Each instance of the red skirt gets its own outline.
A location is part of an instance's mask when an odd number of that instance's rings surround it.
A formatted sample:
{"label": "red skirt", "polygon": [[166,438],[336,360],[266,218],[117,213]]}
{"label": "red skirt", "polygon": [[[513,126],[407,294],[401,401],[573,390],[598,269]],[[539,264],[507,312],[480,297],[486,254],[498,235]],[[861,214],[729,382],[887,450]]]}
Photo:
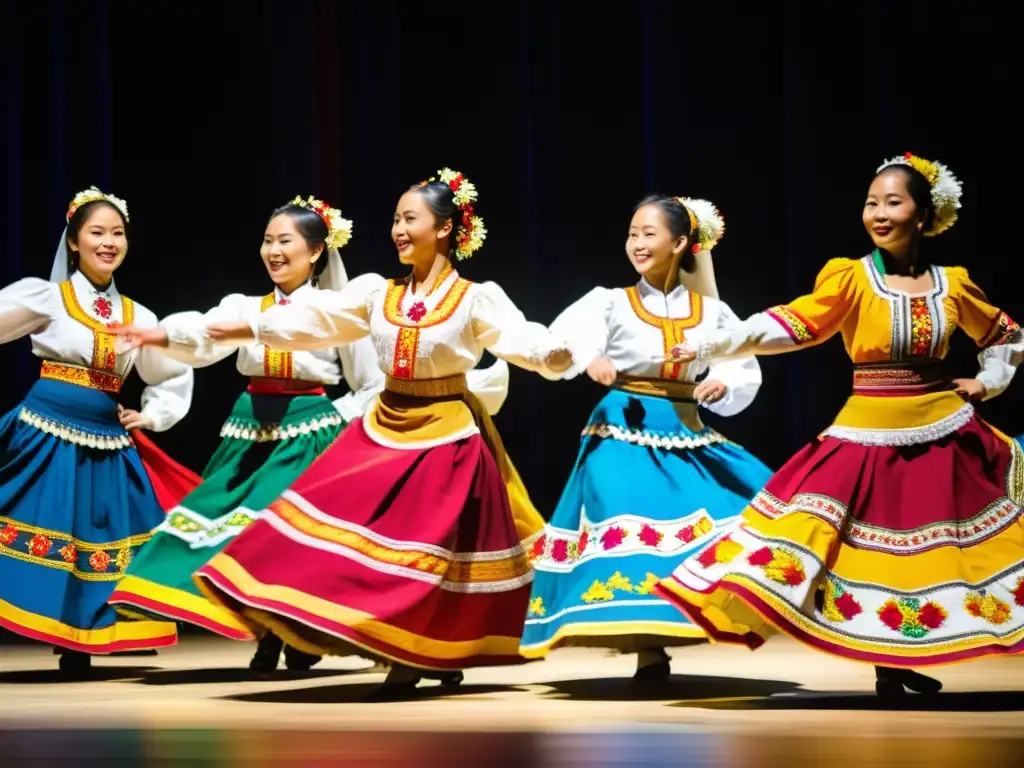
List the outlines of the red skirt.
{"label": "red skirt", "polygon": [[428,448],[402,449],[382,446],[369,437],[362,422],[353,423],[278,501],[257,521],[197,573],[197,582],[205,594],[235,614],[258,634],[269,628],[298,649],[317,654],[356,654],[439,670],[521,662],[518,650],[533,576],[514,523],[506,488],[492,454],[479,434]]}
{"label": "red skirt", "polygon": [[178,505],[182,499],[202,482],[200,476],[173,460],[161,450],[140,430],[136,430],[131,433],[131,437],[139,454],[162,509],[169,511]]}
{"label": "red skirt", "polygon": [[1019,446],[975,417],[958,430],[937,440],[909,446],[864,445],[831,437],[820,438],[803,449],[785,465],[747,507],[739,524],[683,563],[672,576],[658,584],[657,591],[707,631],[712,640],[740,643],[754,649],[778,629],[812,646],[843,657],[882,665],[911,667],[960,661],[985,655],[1024,653],[1024,526],[1021,509],[1024,463]]}

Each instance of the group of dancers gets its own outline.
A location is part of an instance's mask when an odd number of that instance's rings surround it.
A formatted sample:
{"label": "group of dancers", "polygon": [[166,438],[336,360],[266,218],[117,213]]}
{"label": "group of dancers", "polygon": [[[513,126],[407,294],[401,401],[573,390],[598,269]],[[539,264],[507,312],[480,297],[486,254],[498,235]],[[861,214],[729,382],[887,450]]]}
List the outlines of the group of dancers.
{"label": "group of dancers", "polygon": [[[829,260],[809,294],[741,321],[718,296],[711,253],[725,233],[719,210],[705,199],[651,196],[638,203],[629,225],[625,251],[640,280],[628,289],[594,288],[547,326],[529,321],[497,284],[468,282],[454,266],[480,249],[487,235],[472,182],[450,168],[407,189],[396,205],[391,234],[406,277],[347,276],[339,251],[351,238],[352,223],[320,199],[299,197],[270,214],[260,253],[274,289],[264,296],[228,295],[212,310],[157,317],[116,290],[113,277],[128,252],[126,203],[93,187],[73,198],[49,280],[26,278],[0,290],[0,342],[30,335],[42,372],[23,402],[0,420],[0,627],[52,644],[68,677],[88,676],[92,656],[172,645],[178,621],[257,646],[250,665],[257,673],[309,668],[325,655],[364,656],[389,668],[380,695],[408,697],[424,677],[454,687],[467,667],[518,664],[570,645],[637,654],[637,683],[659,682],[671,674],[667,647],[712,641],[757,647],[780,631],[825,652],[875,665],[878,693],[937,692],[942,683],[913,669],[1024,650],[1024,465],[1019,444],[979,419],[971,402],[997,395],[1009,385],[1024,350],[1024,333],[958,268],[930,264],[924,240],[954,225],[962,186],[946,166],[907,153],[878,167],[867,194],[862,220],[875,248],[865,258]],[[701,408],[726,417],[746,409],[762,384],[756,356],[810,348],[839,333],[854,364],[853,393],[829,427],[776,472],[700,420]],[[508,395],[508,362],[556,381],[585,374],[608,389],[584,427],[577,461],[549,523],[537,512],[491,420]],[[199,477],[171,461],[142,434],[167,430],[188,413],[195,369],[234,355],[248,384],[221,429],[222,442]],[[980,372],[972,379],[953,379],[941,363],[957,326],[980,345]],[[147,384],[138,411],[118,404],[119,387],[134,367]],[[323,389],[345,378],[350,391],[333,403]],[[488,369],[476,368],[486,350],[499,360]]]}

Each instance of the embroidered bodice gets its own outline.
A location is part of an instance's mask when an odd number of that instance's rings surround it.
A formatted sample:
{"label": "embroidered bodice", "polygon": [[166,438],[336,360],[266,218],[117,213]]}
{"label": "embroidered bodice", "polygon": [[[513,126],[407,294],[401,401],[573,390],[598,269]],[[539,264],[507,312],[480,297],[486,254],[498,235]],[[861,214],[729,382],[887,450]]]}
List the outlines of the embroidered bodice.
{"label": "embroidered bodice", "polygon": [[755,357],[749,355],[732,360],[682,364],[663,361],[674,346],[685,341],[698,342],[714,330],[739,328],[740,320],[724,302],[690,292],[682,285],[666,294],[641,279],[636,285],[623,289],[595,288],[562,312],[550,327],[554,335],[568,340],[573,353],[574,366],[562,376],[570,379],[580,374],[600,355],[610,359],[618,372],[630,375],[693,383],[705,372],[709,379],[722,381],[727,387],[727,396],[707,408],[721,415],[732,415],[745,409],[754,399],[762,383],[761,371]]}
{"label": "embroidered bodice", "polygon": [[157,318],[151,311],[119,293],[113,283],[103,291],[97,290],[80,272],[76,273],[65,283],[53,283],[36,278],[25,278],[0,290],[0,343],[6,343],[27,335],[31,337],[33,354],[46,361],[88,369],[103,374],[125,379],[134,367],[148,385],[142,393],[142,413],[152,421],[154,431],[166,430],[182,419],[190,407],[193,385],[192,368],[147,349],[124,351],[107,330],[112,323],[133,324],[142,328],[156,326]]}
{"label": "embroidered bodice", "polygon": [[252,314],[250,321],[258,342],[282,350],[306,350],[351,343],[369,336],[381,371],[399,379],[436,379],[467,373],[478,363],[485,350],[517,366],[557,379],[546,367],[546,358],[553,349],[564,347],[542,324],[529,323],[500,287],[493,283],[474,283],[460,277],[454,269],[448,269],[426,295],[414,296],[407,281],[388,280],[372,273],[355,278],[342,291],[315,291],[288,305],[272,307],[264,312]]}
{"label": "embroidered bodice", "polygon": [[1024,333],[1006,313],[991,305],[963,267],[930,267],[934,289],[917,295],[888,288],[871,255],[856,260],[832,259],[820,272],[811,293],[753,316],[736,329],[720,331],[697,345],[700,358],[727,358],[735,355],[780,353],[821,343],[839,333],[852,361],[857,364],[944,358],[948,352],[950,335],[959,326],[981,347],[979,379],[985,384],[988,398],[1002,392],[1009,384],[1024,352]]}

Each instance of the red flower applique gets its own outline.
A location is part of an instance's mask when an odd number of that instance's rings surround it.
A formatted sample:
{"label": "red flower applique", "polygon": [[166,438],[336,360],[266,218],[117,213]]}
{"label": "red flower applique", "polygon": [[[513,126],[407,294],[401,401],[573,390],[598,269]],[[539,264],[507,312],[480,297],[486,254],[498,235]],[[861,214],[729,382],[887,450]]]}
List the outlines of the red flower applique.
{"label": "red flower applique", "polygon": [[1012,593],[1014,596],[1015,603],[1020,606],[1024,606],[1024,576],[1019,578],[1016,586]]}
{"label": "red flower applique", "polygon": [[903,623],[904,619],[903,615],[895,601],[889,600],[878,612],[879,619],[892,630],[899,630]]}
{"label": "red flower applique", "polygon": [[92,305],[93,309],[97,316],[103,319],[110,319],[112,316],[112,304],[110,300],[101,296],[95,299]]}
{"label": "red flower applique", "polygon": [[531,555],[534,558],[540,557],[544,551],[547,539],[544,534],[534,541],[532,546]]}
{"label": "red flower applique", "polygon": [[748,563],[753,566],[764,566],[768,564],[772,561],[774,556],[770,548],[766,547],[763,547],[748,555]]}
{"label": "red flower applique", "polygon": [[651,547],[657,547],[663,539],[663,533],[659,532],[649,524],[645,524],[642,528],[638,536],[642,543]]}
{"label": "red flower applique", "polygon": [[618,526],[613,526],[605,531],[600,538],[604,550],[608,550],[620,545],[623,542],[627,532],[622,528]]}
{"label": "red flower applique", "polygon": [[89,559],[89,562],[93,569],[100,572],[105,571],[111,562],[110,556],[105,551],[97,551],[92,554]]}
{"label": "red flower applique", "polygon": [[552,547],[552,551],[551,555],[553,560],[557,562],[564,562],[568,557],[568,541],[559,539],[555,541]]}
{"label": "red flower applique", "polygon": [[846,620],[850,620],[863,611],[861,605],[846,591],[835,599],[835,605],[837,609]]}
{"label": "red flower applique", "polygon": [[414,322],[419,322],[427,313],[425,305],[422,301],[420,301],[413,304],[407,311],[407,318]]}
{"label": "red flower applique", "polygon": [[42,534],[37,534],[31,538],[28,544],[29,550],[33,555],[40,557],[46,556],[50,551],[52,544],[51,540]]}
{"label": "red flower applique", "polygon": [[3,528],[0,528],[0,544],[8,546],[18,537],[19,531],[16,527],[10,524],[6,524]]}
{"label": "red flower applique", "polygon": [[584,531],[581,535],[578,542],[578,554],[582,555],[589,541],[589,535],[587,531]]}
{"label": "red flower applique", "polygon": [[691,543],[696,537],[693,525],[689,525],[677,532],[676,537],[684,543]]}

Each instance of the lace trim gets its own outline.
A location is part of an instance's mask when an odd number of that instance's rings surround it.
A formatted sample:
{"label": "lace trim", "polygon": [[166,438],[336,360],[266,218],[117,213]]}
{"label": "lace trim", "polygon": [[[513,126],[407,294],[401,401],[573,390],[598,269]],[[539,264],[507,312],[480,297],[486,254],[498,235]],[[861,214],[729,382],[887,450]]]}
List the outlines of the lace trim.
{"label": "lace trim", "polygon": [[323,429],[342,426],[346,421],[338,414],[332,414],[311,421],[285,426],[279,424],[259,425],[249,422],[228,420],[221,429],[220,436],[260,443],[281,441],[311,434]]}
{"label": "lace trim", "polygon": [[679,449],[686,450],[718,443],[729,442],[721,434],[712,429],[708,429],[695,437],[674,435],[660,435],[651,433],[647,431],[633,430],[615,425],[603,424],[593,424],[587,426],[582,432],[582,436],[596,436],[603,439],[613,439],[644,447],[651,447],[663,449]]}
{"label": "lace trim", "polygon": [[127,434],[119,435],[104,435],[92,433],[54,421],[23,407],[19,414],[19,420],[41,431],[73,444],[100,450],[121,450],[132,446],[131,440]]}
{"label": "lace trim", "polygon": [[965,404],[962,408],[950,415],[936,422],[923,426],[899,429],[871,429],[834,425],[825,430],[822,435],[864,445],[887,446],[904,446],[921,444],[935,441],[955,432],[967,425],[974,417],[974,408],[969,404]]}

